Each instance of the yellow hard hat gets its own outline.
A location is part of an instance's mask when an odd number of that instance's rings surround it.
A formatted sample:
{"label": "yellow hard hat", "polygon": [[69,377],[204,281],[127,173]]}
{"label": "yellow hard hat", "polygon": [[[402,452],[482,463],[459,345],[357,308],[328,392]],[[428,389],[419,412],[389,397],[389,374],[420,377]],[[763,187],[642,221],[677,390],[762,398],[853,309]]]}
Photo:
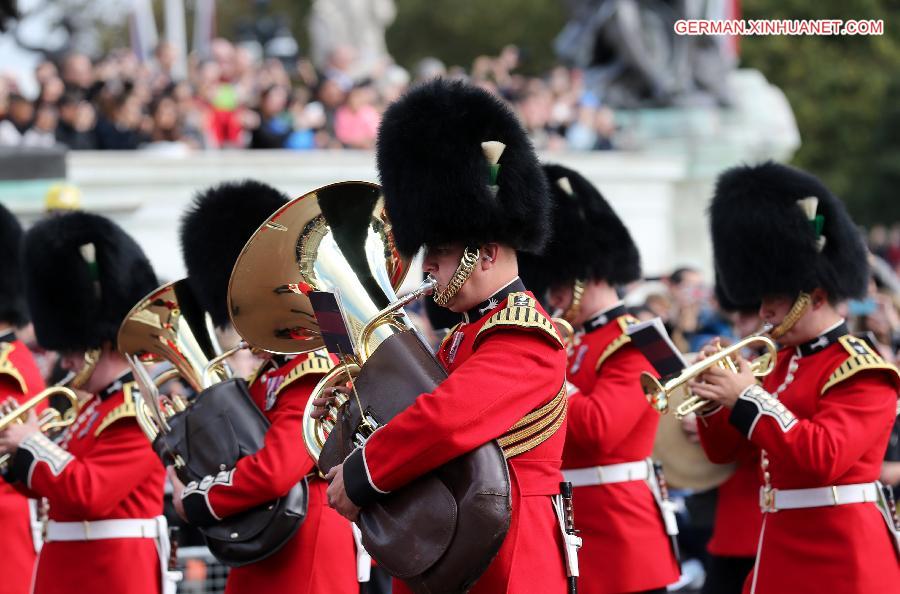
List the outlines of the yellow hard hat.
{"label": "yellow hard hat", "polygon": [[45,196],[45,211],[66,210],[76,210],[80,208],[81,204],[81,192],[76,186],[69,184],[55,184],[50,187]]}

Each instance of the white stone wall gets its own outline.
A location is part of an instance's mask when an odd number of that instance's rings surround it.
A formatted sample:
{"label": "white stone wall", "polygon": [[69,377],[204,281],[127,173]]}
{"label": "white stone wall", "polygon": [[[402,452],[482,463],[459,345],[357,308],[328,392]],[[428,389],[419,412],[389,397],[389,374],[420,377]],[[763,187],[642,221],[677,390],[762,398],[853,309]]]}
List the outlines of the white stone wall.
{"label": "white stone wall", "polygon": [[[196,191],[218,182],[252,177],[271,184],[291,196],[298,196],[328,183],[346,180],[378,181],[373,153],[352,151],[295,152],[279,151],[235,151],[197,154],[184,158],[171,158],[139,152],[73,152],[68,154],[68,179],[81,189],[83,208],[109,215],[135,237],[147,252],[162,279],[174,279],[184,274],[178,243],[177,230],[180,216]],[[635,153],[606,152],[551,155],[551,160],[576,169],[598,186],[627,224],[641,249],[647,274],[660,274],[687,260],[703,265],[703,254],[708,254],[703,231],[702,208],[692,203],[689,212],[677,204],[676,194],[687,173],[683,160],[673,157]],[[33,204],[17,209],[26,221],[38,216],[40,210]]]}

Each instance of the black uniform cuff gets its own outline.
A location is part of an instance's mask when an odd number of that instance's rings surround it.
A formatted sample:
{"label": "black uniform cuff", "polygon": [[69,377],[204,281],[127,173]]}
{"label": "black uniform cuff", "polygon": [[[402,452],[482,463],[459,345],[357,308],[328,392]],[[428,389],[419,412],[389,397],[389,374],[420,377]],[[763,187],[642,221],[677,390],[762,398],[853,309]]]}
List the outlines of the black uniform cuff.
{"label": "black uniform cuff", "polygon": [[757,384],[751,384],[740,395],[729,418],[730,422],[749,439],[761,417],[767,416],[773,419],[782,432],[786,433],[794,427],[798,422],[797,418],[774,396]]}
{"label": "black uniform cuff", "polygon": [[187,495],[182,498],[182,503],[188,523],[195,526],[202,527],[214,524],[219,521],[212,513],[207,502],[206,498],[202,492],[197,491]]}
{"label": "black uniform cuff", "polygon": [[739,398],[732,410],[729,417],[729,422],[743,435],[748,439],[760,413],[759,408],[750,401]]}
{"label": "black uniform cuff", "polygon": [[345,490],[351,501],[358,507],[363,508],[375,502],[385,494],[374,487],[370,480],[363,453],[363,449],[359,448],[350,454],[345,460],[343,466],[343,477]]}
{"label": "black uniform cuff", "polygon": [[28,486],[28,480],[32,466],[35,462],[35,458],[31,451],[20,447],[16,450],[7,466],[6,470],[3,474],[3,478],[10,484],[19,482]]}

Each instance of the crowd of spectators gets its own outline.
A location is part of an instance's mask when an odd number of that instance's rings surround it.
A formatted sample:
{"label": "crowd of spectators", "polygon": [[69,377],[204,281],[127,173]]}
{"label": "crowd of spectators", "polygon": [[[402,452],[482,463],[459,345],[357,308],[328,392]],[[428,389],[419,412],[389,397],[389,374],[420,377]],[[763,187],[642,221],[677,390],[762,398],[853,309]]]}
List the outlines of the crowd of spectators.
{"label": "crowd of spectators", "polygon": [[581,72],[558,66],[541,78],[519,74],[519,50],[509,45],[496,56],[478,56],[468,69],[457,66],[448,68],[437,58],[424,59],[410,72],[394,63],[360,74],[352,47],[335,47],[324,67],[317,69],[304,59],[288,66],[279,59],[256,60],[251,52],[222,38],[213,41],[208,59],[190,58],[187,77],[178,79],[175,52],[165,42],[159,45],[152,59],[141,63],[128,49],[114,50],[95,62],[83,54],[68,54],[57,62],[42,61],[34,73],[40,90],[36,98],[22,96],[17,79],[0,73],[0,146],[41,146],[64,145],[73,150],[151,150],[177,152],[207,149],[242,148],[260,149],[373,148],[380,117],[387,105],[414,83],[438,76],[464,79],[491,91],[510,102],[539,150],[600,150],[613,148],[615,131],[613,113],[592,93],[584,90]]}

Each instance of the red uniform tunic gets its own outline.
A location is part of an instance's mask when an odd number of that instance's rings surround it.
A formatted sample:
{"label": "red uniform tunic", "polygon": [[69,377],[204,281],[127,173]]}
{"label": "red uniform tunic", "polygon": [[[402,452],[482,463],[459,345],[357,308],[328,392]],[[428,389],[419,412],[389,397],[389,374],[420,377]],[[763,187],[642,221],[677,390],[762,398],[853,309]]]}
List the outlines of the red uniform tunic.
{"label": "red uniform tunic", "polygon": [[[723,429],[733,436],[734,428],[721,422],[709,423],[704,415],[698,415],[698,430],[702,446],[710,461],[717,464],[736,463],[735,473],[719,486],[713,533],[707,548],[713,556],[755,558],[762,521],[762,515],[759,504],[759,489],[761,485],[759,471],[759,449],[747,440],[734,441],[720,438],[719,434]],[[722,447],[722,443],[730,443],[733,447]]]}
{"label": "red uniform tunic", "polygon": [[[703,415],[698,414],[698,428],[701,441],[708,458],[715,463],[735,463],[735,473],[718,487],[713,532],[707,546],[710,556],[703,592],[726,593],[736,594],[741,591],[746,577],[753,568],[762,522],[762,515],[759,504],[759,490],[761,485],[759,471],[760,458],[758,448],[743,439],[735,451],[720,450],[716,446],[715,429],[707,426]],[[726,430],[734,431],[726,424]]]}
{"label": "red uniform tunic", "polygon": [[[415,403],[373,434],[362,449],[353,453],[344,464],[345,484],[363,482],[376,492],[389,492],[467,452],[503,435],[526,414],[554,400],[565,382],[565,352],[547,316],[530,293],[503,291],[491,298],[490,303],[451,333],[439,351],[438,357],[450,375],[434,392],[420,395]],[[566,430],[560,417],[560,427],[553,435],[532,449],[508,459],[511,483],[512,515],[510,528],[497,556],[470,592],[474,594],[561,594],[567,586],[560,529],[549,496],[559,492],[561,456]],[[522,325],[496,324],[495,313],[527,302],[520,318]],[[394,593],[409,591],[402,582],[394,580]],[[537,329],[539,320],[549,331]]]}
{"label": "red uniform tunic", "polygon": [[266,434],[264,446],[253,455],[242,458],[226,478],[213,480],[206,494],[195,491],[183,498],[189,522],[203,524],[238,513],[285,495],[303,476],[310,475],[307,515],[297,532],[278,552],[259,562],[231,569],[227,580],[226,594],[257,594],[261,593],[356,594],[359,590],[356,574],[355,546],[350,523],[327,505],[327,483],[314,475],[315,465],[301,442],[303,412],[312,391],[318,381],[333,365],[329,358],[315,355],[299,355],[280,367],[271,366],[251,382],[250,391],[255,403],[264,413],[271,424]]}
{"label": "red uniform tunic", "polygon": [[758,456],[747,462],[738,462],[733,475],[719,487],[712,536],[707,547],[710,554],[723,557],[742,557],[751,558],[755,557],[762,520],[758,494],[761,485],[759,474],[759,460]]}
{"label": "red uniform tunic", "polygon": [[[0,582],[0,594],[28,594],[37,555],[31,528],[31,517],[29,506],[33,503],[5,482],[0,482],[0,532],[3,536],[5,549],[3,567],[3,578]],[[44,382],[31,353],[25,345],[16,339],[13,333],[0,337],[0,403],[11,397],[20,403],[44,389]]]}
{"label": "red uniform tunic", "polygon": [[[17,451],[9,474],[21,483],[30,496],[48,499],[50,520],[60,522],[78,522],[121,519],[151,519],[162,515],[164,470],[134,418],[135,407],[131,391],[134,386],[128,374],[97,395],[84,402],[75,423],[67,429],[59,446],[39,434],[26,439]],[[119,594],[158,594],[160,590],[160,563],[155,540],[150,538],[121,538],[101,540],[45,542],[38,559],[34,585],[34,594],[69,594],[73,592],[115,592]]]}
{"label": "red uniform tunic", "polygon": [[[811,354],[801,355],[800,349],[781,349],[775,370],[765,379],[762,390],[755,388],[744,391],[731,413],[721,411],[709,417],[710,426],[717,424],[717,448],[732,449],[745,436],[768,457],[772,486],[777,489],[801,489],[870,482],[877,480],[896,413],[898,385],[898,373],[852,336],[846,336]],[[845,594],[900,591],[900,569],[888,529],[875,503],[859,503],[846,505],[781,510],[764,514],[756,568],[746,581],[744,591],[762,594],[839,592]],[[728,431],[725,422],[730,422],[736,430]],[[781,408],[772,396],[777,393]]]}
{"label": "red uniform tunic", "polygon": [[[641,372],[653,370],[650,363],[630,342],[624,331],[629,321],[622,308],[616,308],[608,318],[597,316],[595,328],[581,335],[570,356],[568,378],[578,389],[569,399],[568,428],[563,458],[563,469],[573,469],[645,460],[652,452],[659,416],[648,404],[639,382]],[[618,483],[575,487],[574,494],[576,525],[584,542],[579,561],[581,572],[578,587],[580,593],[595,594],[639,591],[663,587],[678,580],[680,572],[654,496],[646,481],[630,481]]]}

